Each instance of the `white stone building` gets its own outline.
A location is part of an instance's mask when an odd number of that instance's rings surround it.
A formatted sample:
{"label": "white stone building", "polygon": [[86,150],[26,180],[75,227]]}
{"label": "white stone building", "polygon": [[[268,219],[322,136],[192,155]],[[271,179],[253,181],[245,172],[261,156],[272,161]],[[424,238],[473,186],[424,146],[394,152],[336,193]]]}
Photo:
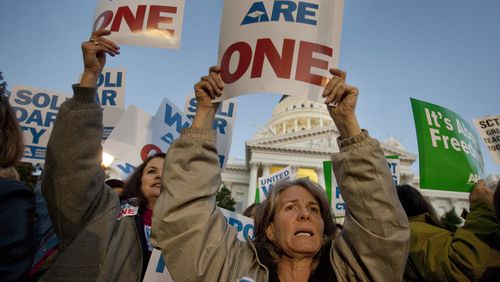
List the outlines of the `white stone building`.
{"label": "white stone building", "polygon": [[[222,181],[232,192],[233,197],[237,203],[236,211],[241,212],[254,201],[258,177],[268,175],[286,166],[291,166],[299,177],[308,176],[324,187],[323,169],[322,162],[330,159],[331,153],[339,151],[336,140],[339,135],[338,131],[332,121],[324,104],[309,101],[294,97],[286,97],[276,106],[269,122],[258,131],[251,140],[246,141],[246,160],[229,159],[226,167],[222,174]],[[417,175],[411,171],[410,166],[416,159],[416,155],[405,150],[399,141],[393,138],[380,142],[386,155],[398,155],[400,159],[400,175],[401,183],[419,187],[419,180]],[[468,194],[429,190],[421,189],[422,193],[432,204],[440,216],[454,207],[459,216],[463,208],[468,208]]]}

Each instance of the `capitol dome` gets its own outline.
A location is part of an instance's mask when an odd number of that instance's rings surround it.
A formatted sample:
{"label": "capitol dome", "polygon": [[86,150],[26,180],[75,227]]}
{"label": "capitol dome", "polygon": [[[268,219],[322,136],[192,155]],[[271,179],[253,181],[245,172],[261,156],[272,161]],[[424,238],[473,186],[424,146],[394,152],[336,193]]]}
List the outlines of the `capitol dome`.
{"label": "capitol dome", "polygon": [[268,136],[286,134],[317,128],[332,126],[333,122],[325,105],[322,103],[315,102],[301,98],[290,96],[284,96],[273,111],[272,116],[268,123],[255,134],[254,138],[258,138]]}

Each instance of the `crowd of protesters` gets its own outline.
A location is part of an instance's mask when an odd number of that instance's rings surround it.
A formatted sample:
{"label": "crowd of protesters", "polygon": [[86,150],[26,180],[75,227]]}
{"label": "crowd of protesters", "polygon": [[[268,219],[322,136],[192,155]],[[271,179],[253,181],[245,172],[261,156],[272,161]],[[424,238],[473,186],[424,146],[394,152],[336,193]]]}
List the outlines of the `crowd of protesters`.
{"label": "crowd of protesters", "polygon": [[98,77],[105,65],[106,57],[120,54],[119,46],[107,38],[109,31],[97,30],[82,45],[84,68],[80,83],[73,85],[74,96],[61,105],[48,145],[43,175],[34,191],[20,180],[14,167],[23,155],[22,133],[5,94],[0,95],[0,263],[0,281],[74,281],[143,281],[153,247],[159,249],[173,279],[178,281],[494,281],[500,277],[500,187],[493,193],[482,180],[477,182],[469,196],[470,210],[463,225],[453,233],[443,228],[433,208],[415,188],[407,185],[395,187],[379,142],[360,127],[355,112],[359,90],[346,82],[346,73],[338,69],[330,69],[331,76],[323,91],[324,102],[340,134],[338,141],[340,152],[331,156],[333,170],[347,206],[346,216],[341,229],[334,220],[324,189],[308,179],[281,182],[274,186],[266,200],[248,209],[246,215],[255,219],[254,239],[238,240],[236,230],[230,226],[216,205],[215,195],[221,185],[221,172],[216,147],[216,132],[211,128],[219,103],[212,101],[221,96],[224,89],[220,67],[214,66],[194,86],[198,106],[192,123],[171,145],[168,152],[151,155],[123,182],[106,180],[101,164],[103,129],[103,110],[96,101]]}

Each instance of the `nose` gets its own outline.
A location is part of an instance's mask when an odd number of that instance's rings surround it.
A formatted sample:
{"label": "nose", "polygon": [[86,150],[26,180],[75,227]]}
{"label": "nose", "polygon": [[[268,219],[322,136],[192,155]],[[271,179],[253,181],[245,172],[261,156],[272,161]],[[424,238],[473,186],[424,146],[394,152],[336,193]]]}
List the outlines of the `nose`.
{"label": "nose", "polygon": [[304,207],[300,209],[299,218],[300,221],[306,221],[310,220],[310,215],[311,215],[309,210],[305,207]]}

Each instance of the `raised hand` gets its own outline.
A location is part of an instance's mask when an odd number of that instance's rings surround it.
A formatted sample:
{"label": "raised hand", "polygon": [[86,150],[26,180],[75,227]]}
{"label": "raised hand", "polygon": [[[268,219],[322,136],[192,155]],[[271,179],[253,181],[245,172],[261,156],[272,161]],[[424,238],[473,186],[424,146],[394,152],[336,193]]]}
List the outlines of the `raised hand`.
{"label": "raised hand", "polygon": [[84,64],[84,72],[80,84],[81,86],[90,87],[96,87],[99,76],[106,63],[106,54],[113,56],[120,54],[119,47],[112,41],[104,37],[112,33],[108,30],[101,29],[92,33],[89,41],[86,41],[81,44]]}
{"label": "raised hand", "polygon": [[492,210],[494,210],[493,201],[493,196],[494,192],[486,186],[486,182],[485,181],[481,179],[476,182],[472,190],[469,195],[469,201],[471,206],[479,204],[484,203]]}
{"label": "raised hand", "polygon": [[209,75],[201,77],[200,81],[195,84],[194,88],[197,101],[197,110],[193,122],[192,127],[205,128],[211,128],[213,119],[220,103],[213,103],[212,100],[216,99],[222,95],[222,91],[224,86],[222,80],[220,76],[221,68],[218,66],[212,66],[209,70]]}
{"label": "raised hand", "polygon": [[346,77],[346,73],[339,69],[330,69],[330,72],[333,76],[325,87],[322,97],[325,98],[324,103],[326,104],[331,116],[337,127],[342,137],[345,138],[360,134],[361,132],[355,113],[358,95],[359,92],[357,88],[350,85],[345,82]]}

